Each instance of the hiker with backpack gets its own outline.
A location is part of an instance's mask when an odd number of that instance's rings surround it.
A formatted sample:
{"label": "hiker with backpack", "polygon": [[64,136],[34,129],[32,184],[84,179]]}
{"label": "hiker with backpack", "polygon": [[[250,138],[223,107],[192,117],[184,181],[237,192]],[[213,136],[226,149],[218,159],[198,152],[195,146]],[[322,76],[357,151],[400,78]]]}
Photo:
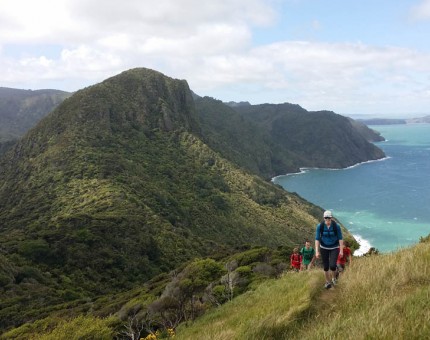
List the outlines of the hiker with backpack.
{"label": "hiker with backpack", "polygon": [[338,256],[343,256],[343,239],[340,225],[334,221],[331,211],[324,211],[324,221],[318,224],[316,228],[315,246],[316,252],[316,258],[322,258],[324,273],[326,282],[324,286],[328,290],[331,286],[337,283],[336,278],[336,271],[337,267],[336,264]]}
{"label": "hiker with backpack", "polygon": [[300,271],[302,259],[302,257],[299,252],[299,248],[297,247],[295,247],[291,256],[290,259],[291,266],[294,271]]}
{"label": "hiker with backpack", "polygon": [[315,259],[315,252],[314,248],[311,247],[311,242],[307,240],[306,239],[305,246],[300,251],[301,256],[302,254],[302,263],[301,270],[309,270],[313,266]]}

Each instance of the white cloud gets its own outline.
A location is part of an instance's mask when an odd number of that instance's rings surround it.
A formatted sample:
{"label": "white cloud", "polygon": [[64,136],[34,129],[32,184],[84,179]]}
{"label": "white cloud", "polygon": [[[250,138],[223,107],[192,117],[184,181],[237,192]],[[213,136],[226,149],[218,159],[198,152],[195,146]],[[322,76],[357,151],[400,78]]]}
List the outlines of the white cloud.
{"label": "white cloud", "polygon": [[[407,110],[409,105],[415,101],[423,107],[428,107],[427,97],[424,92],[429,81],[425,75],[430,74],[430,55],[422,54],[406,49],[389,47],[378,48],[361,44],[337,44],[302,42],[280,42],[250,50],[246,55],[232,55],[222,58],[211,58],[204,69],[208,72],[202,79],[193,76],[194,85],[207,91],[215,90],[223,84],[244,83],[249,87],[253,85],[261,90],[246,99],[240,91],[244,88],[237,86],[238,92],[231,92],[231,97],[225,100],[248,100],[252,102],[266,102],[269,96],[272,102],[288,102],[298,103],[310,110],[329,109],[339,112],[351,111],[354,106],[358,111],[365,108],[367,110],[378,101],[383,103],[392,110]],[[204,79],[211,79],[210,84]]]}
{"label": "white cloud", "polygon": [[411,10],[410,15],[413,20],[429,20],[430,18],[430,0],[422,0],[418,5],[414,6]]}
{"label": "white cloud", "polygon": [[223,0],[215,1],[183,0],[179,1],[169,0],[129,0],[125,1],[111,0],[100,1],[96,0],[41,0],[37,1],[29,0],[1,0],[0,25],[0,38],[2,43],[11,42],[15,43],[22,42],[49,41],[57,43],[68,41],[72,43],[82,43],[97,40],[103,37],[118,34],[126,34],[140,39],[156,36],[160,37],[181,38],[191,35],[201,26],[224,25],[235,27],[243,25],[269,25],[276,17],[276,13],[270,5],[270,1],[256,0]]}
{"label": "white cloud", "polygon": [[[146,67],[155,69],[169,76],[187,80],[193,90],[202,95],[211,95],[224,100],[247,100],[253,102],[291,102],[298,103],[308,109],[330,109],[340,112],[356,108],[369,110],[380,102],[395,109],[406,105],[406,100],[411,99],[423,107],[428,104],[428,79],[423,78],[430,73],[430,55],[412,50],[392,47],[376,47],[363,44],[284,41],[253,47],[253,28],[271,26],[277,19],[274,5],[279,0],[226,0],[212,1],[190,0],[107,0],[102,2],[94,0],[38,0],[0,0],[0,68],[2,72],[1,86],[28,88],[57,88],[72,91],[94,83],[133,67]],[[430,1],[421,2],[420,13],[430,13]],[[313,27],[317,30],[322,27],[321,21],[313,21]],[[54,46],[55,54],[43,46]]]}
{"label": "white cloud", "polygon": [[63,2],[59,1],[39,0],[40,1],[17,0],[1,0],[0,23],[0,41],[2,44],[11,43],[44,43],[59,40],[65,30],[73,30],[73,23],[67,12]]}
{"label": "white cloud", "polygon": [[[126,2],[114,0],[99,1],[91,0],[43,0],[36,2],[29,0],[1,0],[0,25],[0,65],[7,68],[9,76],[3,80],[13,85],[13,69],[17,73],[16,82],[23,82],[22,75],[27,73],[33,80],[33,75],[37,78],[44,79],[43,74],[47,74],[47,64],[40,61],[49,59],[51,68],[48,73],[53,77],[63,78],[72,73],[75,77],[79,74],[89,82],[101,80],[103,68],[110,76],[114,70],[121,70],[141,66],[157,68],[161,67],[160,71],[170,72],[180,66],[185,66],[184,72],[175,71],[173,75],[179,74],[186,79],[188,68],[198,68],[207,57],[231,53],[238,53],[251,45],[251,27],[268,25],[276,18],[276,14],[268,1],[258,0],[227,0],[204,2],[197,0],[174,1],[170,0],[130,0]],[[58,51],[56,57],[46,52],[42,54],[32,54],[31,49],[41,45],[57,46]],[[10,45],[14,45],[18,59],[8,57],[7,50]]]}

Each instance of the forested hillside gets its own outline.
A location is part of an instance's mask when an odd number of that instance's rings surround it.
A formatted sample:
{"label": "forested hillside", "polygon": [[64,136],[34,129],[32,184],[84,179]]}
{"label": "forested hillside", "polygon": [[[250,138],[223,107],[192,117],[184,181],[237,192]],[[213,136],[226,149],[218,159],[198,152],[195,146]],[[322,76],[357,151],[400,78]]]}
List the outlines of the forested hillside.
{"label": "forested hillside", "polygon": [[236,164],[267,179],[290,172],[296,172],[302,167],[342,168],[366,161],[385,157],[384,152],[370,142],[384,140],[380,135],[363,124],[331,112],[309,112],[297,105],[289,104],[271,104],[257,105],[229,103],[228,105],[209,97],[196,97],[195,101],[200,120],[204,140],[211,148],[219,152],[225,157]]}
{"label": "forested hillside", "polygon": [[380,140],[380,136],[363,125],[358,124],[347,118],[329,111],[323,111],[309,112],[297,105],[285,103],[281,104],[243,105],[235,106],[234,109],[244,117],[258,125],[261,130],[266,132],[270,137],[270,148],[272,155],[271,162],[273,173],[277,175],[296,171],[301,167],[344,168],[365,161],[379,159],[385,156],[383,151],[368,141]]}
{"label": "forested hillside", "polygon": [[[203,141],[211,148],[220,153],[223,157],[245,169],[268,179],[287,172],[295,172],[301,167],[313,166],[338,168],[373,159],[383,157],[382,151],[369,142],[380,141],[384,138],[362,123],[333,113],[309,112],[297,105],[289,104],[273,105],[275,104],[251,105],[247,102],[241,103],[231,102],[227,104],[209,97],[200,97],[194,94],[195,107],[199,117]],[[35,91],[0,88],[0,154],[4,153],[15,141],[66,98],[71,94],[54,90],[41,90]],[[319,155],[332,149],[333,144],[337,144],[334,154],[329,160]],[[328,131],[337,138],[336,142],[328,135]]]}
{"label": "forested hillside", "polygon": [[220,153],[226,158],[251,172],[261,175],[267,178],[273,177],[272,161],[273,153],[271,149],[271,142],[268,132],[238,113],[232,108],[219,101],[209,97],[197,97],[195,100],[196,110],[199,115],[202,133],[204,141],[214,150]]}
{"label": "forested hillside", "polygon": [[43,117],[50,112],[66,98],[71,95],[70,93],[57,90],[24,90],[0,87],[0,154],[10,145],[12,141],[16,141],[19,138],[39,121]]}

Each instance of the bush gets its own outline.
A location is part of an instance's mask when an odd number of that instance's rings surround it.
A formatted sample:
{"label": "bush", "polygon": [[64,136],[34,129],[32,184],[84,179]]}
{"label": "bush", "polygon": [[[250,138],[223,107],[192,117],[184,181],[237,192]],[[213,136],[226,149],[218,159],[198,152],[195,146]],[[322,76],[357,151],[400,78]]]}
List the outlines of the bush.
{"label": "bush", "polygon": [[248,251],[246,251],[235,256],[234,257],[235,260],[237,260],[239,266],[244,266],[259,262],[268,262],[271,252],[268,248],[264,247],[260,248],[255,248]]}
{"label": "bush", "polygon": [[45,259],[49,257],[50,251],[49,244],[43,239],[37,239],[35,240],[28,240],[23,242],[19,244],[18,252],[29,259],[35,261],[40,261]]}
{"label": "bush", "polygon": [[15,281],[16,283],[20,283],[25,279],[33,279],[40,283],[44,283],[46,281],[45,280],[42,273],[41,273],[39,269],[33,267],[27,266],[23,266],[25,267],[20,268],[17,273],[15,277]]}
{"label": "bush", "polygon": [[227,290],[225,285],[218,285],[214,286],[211,292],[217,303],[222,304],[228,301],[229,297],[229,294]]}
{"label": "bush", "polygon": [[419,238],[420,243],[423,243],[430,242],[430,234],[424,237],[420,237],[420,240]]}
{"label": "bush", "polygon": [[13,282],[14,280],[13,276],[12,275],[8,275],[5,273],[0,273],[0,287],[3,287]]}
{"label": "bush", "polygon": [[82,297],[82,296],[78,293],[69,289],[67,289],[60,292],[60,297],[66,301],[70,301],[78,299]]}
{"label": "bush", "polygon": [[236,269],[236,272],[242,277],[251,277],[252,275],[252,270],[250,266],[241,266]]}
{"label": "bush", "polygon": [[104,319],[88,316],[80,316],[72,320],[63,321],[55,328],[50,332],[33,337],[32,339],[41,340],[82,340],[87,339],[110,340],[114,338],[114,333],[110,325],[113,321],[113,318],[108,319]]}
{"label": "bush", "polygon": [[271,265],[264,263],[258,263],[253,269],[253,271],[254,273],[269,277],[275,277],[276,275],[276,271]]}

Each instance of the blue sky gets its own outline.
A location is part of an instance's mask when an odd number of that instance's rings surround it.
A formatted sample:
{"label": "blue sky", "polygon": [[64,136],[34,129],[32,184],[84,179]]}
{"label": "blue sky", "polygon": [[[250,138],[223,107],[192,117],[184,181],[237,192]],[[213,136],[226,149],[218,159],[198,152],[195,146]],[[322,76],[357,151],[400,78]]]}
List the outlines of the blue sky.
{"label": "blue sky", "polygon": [[0,0],[0,86],[29,89],[53,88],[68,91],[75,91],[132,68],[143,67],[154,69],[174,78],[186,79],[193,91],[202,96],[209,96],[225,101],[248,101],[253,104],[288,102],[298,104],[308,110],[331,110],[344,115],[365,114],[375,116],[398,117],[421,116],[430,114],[430,0],[391,1],[379,0],[219,0],[215,1],[195,0],[37,0]]}

